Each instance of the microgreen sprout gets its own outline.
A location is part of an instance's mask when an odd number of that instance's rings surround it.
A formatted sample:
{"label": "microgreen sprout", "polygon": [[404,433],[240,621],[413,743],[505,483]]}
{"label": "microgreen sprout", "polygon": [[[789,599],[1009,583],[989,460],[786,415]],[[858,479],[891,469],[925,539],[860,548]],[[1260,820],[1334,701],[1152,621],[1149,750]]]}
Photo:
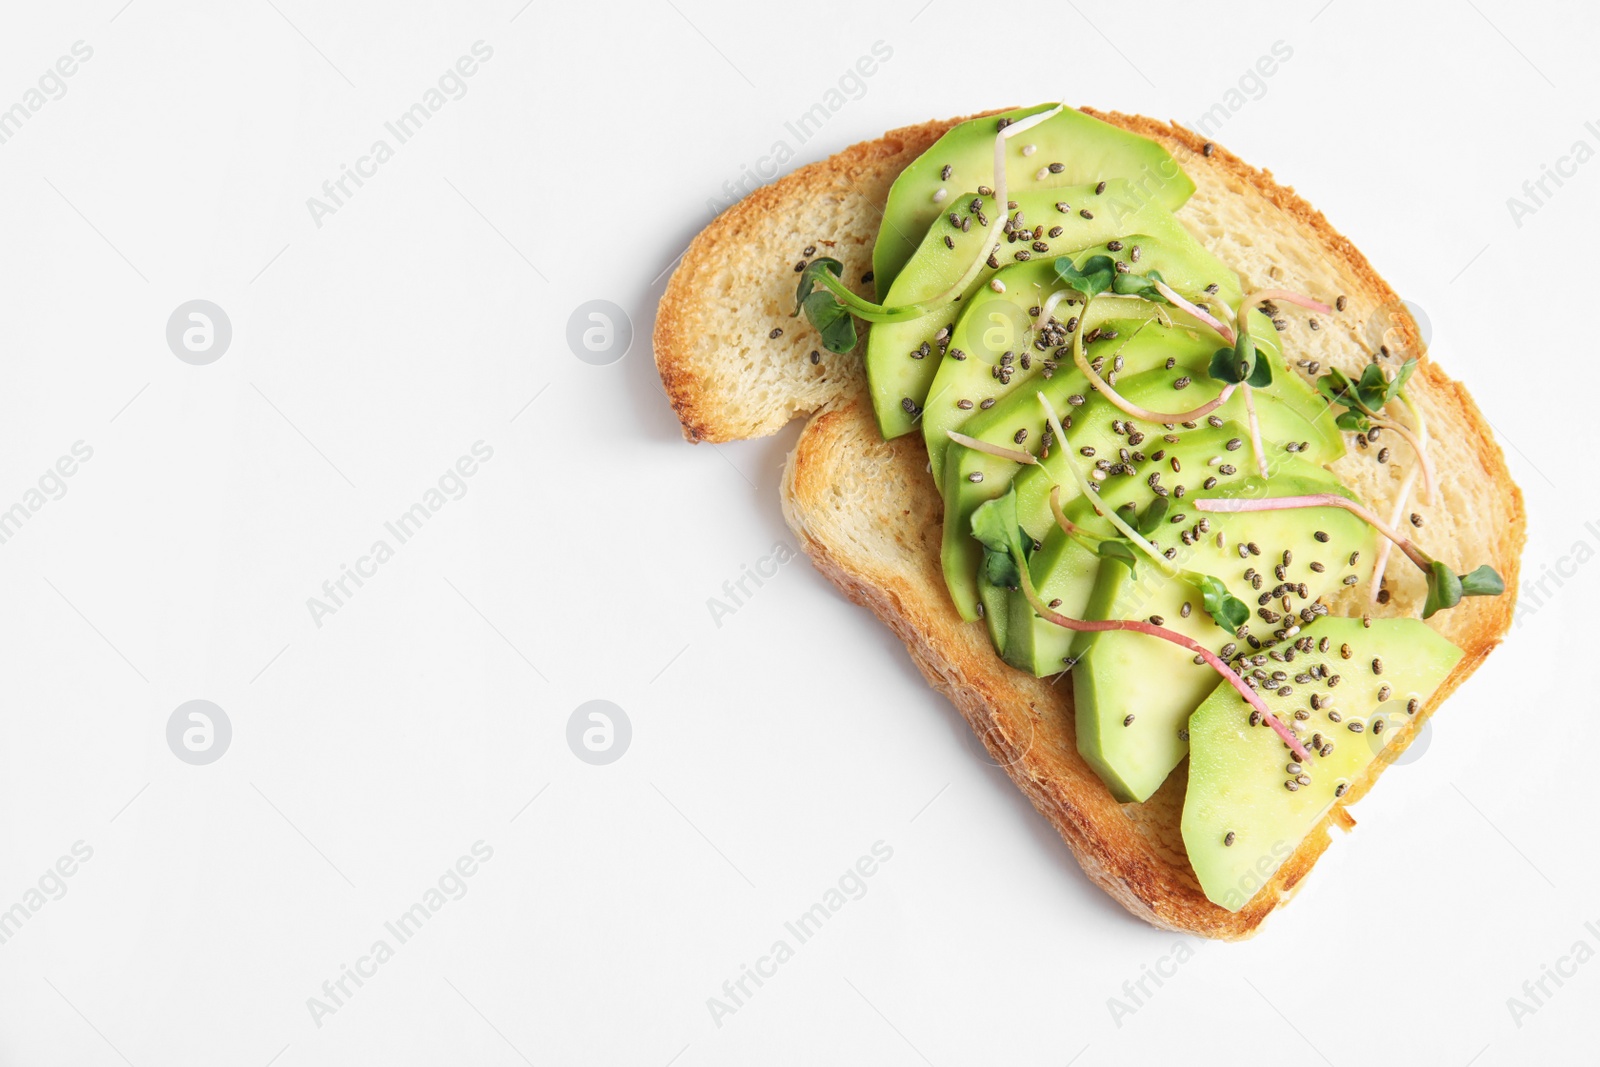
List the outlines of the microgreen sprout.
{"label": "microgreen sprout", "polygon": [[1270,387],[1273,375],[1271,362],[1258,356],[1257,348],[1249,332],[1249,311],[1266,300],[1282,301],[1325,313],[1332,310],[1329,306],[1304,295],[1281,289],[1263,289],[1252,292],[1241,301],[1236,331],[1223,328],[1213,319],[1214,327],[1233,348],[1220,348],[1214,353],[1208,373],[1213,379],[1243,387],[1252,446],[1260,473],[1265,477],[1269,472],[1253,398],[1253,389]]}
{"label": "microgreen sprout", "polygon": [[[1404,386],[1417,367],[1417,359],[1404,361],[1391,379],[1380,363],[1369,363],[1356,379],[1335,368],[1317,380],[1318,389],[1332,404],[1345,408],[1336,415],[1336,423],[1341,429],[1352,432],[1366,432],[1375,427],[1391,431],[1406,441],[1418,458],[1422,473],[1424,499],[1431,503],[1435,497],[1436,479],[1426,445],[1426,426],[1419,409],[1404,392]],[[1418,425],[1418,432],[1414,434],[1411,429],[1384,415],[1385,406],[1397,400],[1404,404]]]}
{"label": "microgreen sprout", "polygon": [[1483,565],[1466,574],[1458,574],[1451,567],[1433,558],[1366,507],[1339,494],[1327,493],[1289,497],[1261,498],[1197,499],[1191,504],[1200,512],[1253,512],[1315,507],[1338,507],[1350,512],[1366,522],[1396,545],[1423,573],[1427,582],[1427,594],[1423,611],[1423,618],[1430,617],[1438,611],[1455,606],[1465,597],[1501,595],[1505,588],[1503,579],[1490,565]]}
{"label": "microgreen sprout", "polygon": [[[1108,256],[1098,254],[1086,258],[1081,268],[1065,256],[1055,262],[1056,275],[1070,288],[1083,296],[1083,305],[1079,320],[1087,315],[1089,305],[1094,297],[1111,290],[1117,295],[1142,297],[1160,304],[1169,302],[1161,290],[1168,288],[1154,269],[1145,276],[1116,273],[1114,261]],[[1235,387],[1227,386],[1214,400],[1188,411],[1173,413],[1154,412],[1128,401],[1094,370],[1083,349],[1083,331],[1081,327],[1073,333],[1072,352],[1074,363],[1096,390],[1115,406],[1132,417],[1164,425],[1174,425],[1199,419],[1213,412],[1231,397]]]}

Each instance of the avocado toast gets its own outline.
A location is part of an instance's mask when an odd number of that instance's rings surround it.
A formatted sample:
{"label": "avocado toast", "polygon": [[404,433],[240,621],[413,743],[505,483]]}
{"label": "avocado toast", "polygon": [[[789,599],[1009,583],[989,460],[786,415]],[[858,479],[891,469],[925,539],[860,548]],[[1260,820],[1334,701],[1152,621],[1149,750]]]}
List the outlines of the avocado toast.
{"label": "avocado toast", "polygon": [[[1289,189],[1180,128],[1140,118],[1042,106],[899,130],[796,172],[729,209],[694,241],[663,296],[654,339],[660,377],[691,441],[756,437],[810,414],[783,479],[784,515],[820,571],[894,628],[931,684],[943,690],[1096,881],[1135,914],[1157,925],[1225,939],[1247,936],[1293,891],[1361,795],[1509,628],[1523,531],[1521,497],[1473,400],[1430,361],[1405,307],[1353,247]],[[872,321],[859,345],[854,318]]]}

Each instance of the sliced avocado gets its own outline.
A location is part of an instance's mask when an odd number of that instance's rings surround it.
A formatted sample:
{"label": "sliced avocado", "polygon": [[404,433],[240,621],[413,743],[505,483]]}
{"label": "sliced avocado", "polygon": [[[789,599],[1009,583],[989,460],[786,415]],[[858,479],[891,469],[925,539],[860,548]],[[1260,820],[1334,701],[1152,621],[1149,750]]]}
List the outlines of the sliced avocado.
{"label": "sliced avocado", "polygon": [[[992,400],[996,403],[1039,376],[1073,368],[1071,329],[1085,330],[1085,338],[1111,320],[1149,321],[1160,315],[1200,331],[1204,328],[1186,315],[1138,298],[1099,297],[1083,316],[1076,293],[1056,305],[1044,327],[1035,330],[1034,321],[1051,294],[1067,288],[1056,276],[1053,259],[1042,263],[1032,261],[1003,268],[968,300],[952,332],[949,345],[928,390],[922,414],[923,433],[937,483],[941,481],[948,430],[959,430]],[[1137,234],[1070,253],[1076,266],[1095,255],[1110,255],[1130,266],[1134,247],[1139,247],[1139,269],[1156,269],[1179,292],[1201,293],[1209,285],[1218,285],[1217,299],[1238,303],[1237,277],[1175,223],[1179,233],[1160,237]],[[1213,333],[1211,352],[1222,343]],[[1267,333],[1276,333],[1263,318]]]}
{"label": "sliced avocado", "polygon": [[1293,676],[1318,675],[1305,683],[1291,682],[1288,695],[1261,689],[1266,704],[1315,753],[1303,766],[1269,726],[1250,726],[1251,708],[1228,683],[1219,684],[1189,720],[1191,758],[1181,827],[1190,862],[1208,899],[1233,912],[1242,909],[1351,785],[1358,781],[1455,666],[1463,652],[1419,620],[1328,618],[1315,621],[1296,640],[1296,659],[1282,667]]}
{"label": "sliced avocado", "polygon": [[[997,205],[993,197],[966,192],[948,201],[919,235],[922,241],[891,287],[881,275],[876,281],[885,305],[898,306],[930,300],[959,282],[977,258],[986,260],[957,303],[912,320],[874,324],[869,333],[866,362],[869,391],[882,434],[887,440],[914,430],[960,310],[974,293],[984,289],[996,270],[1024,262],[1040,263],[1048,277],[1054,257],[1099,245],[1125,234],[1149,234],[1176,246],[1193,240],[1186,229],[1158,202],[1138,199],[1126,182],[1115,178],[1099,196],[1095,184],[1011,193],[1006,226],[997,247],[984,248],[983,241]],[[1062,212],[1057,205],[1078,205],[1094,202],[1087,219],[1079,206]],[[1213,280],[1226,285],[1234,276],[1226,271],[1227,279],[1209,278],[1193,291],[1198,292]],[[1224,292],[1235,303],[1242,295],[1235,287]],[[986,265],[991,252],[999,268]]]}
{"label": "sliced avocado", "polygon": [[[1315,619],[1302,616],[1325,593],[1370,575],[1375,534],[1365,522],[1341,508],[1323,508],[1203,515],[1172,500],[1170,534],[1155,541],[1159,549],[1174,548],[1178,566],[1217,578],[1256,612],[1238,634],[1222,629],[1204,612],[1201,596],[1188,582],[1169,578],[1146,560],[1134,580],[1125,566],[1101,566],[1085,615],[1090,620],[1143,619],[1184,634],[1214,652],[1255,655],[1250,636],[1264,647],[1294,638],[1297,628]],[[1148,635],[1127,630],[1085,634],[1073,647],[1080,660],[1073,672],[1078,748],[1120,801],[1143,801],[1155,792],[1188,749],[1185,728],[1188,716],[1216,685],[1216,673],[1185,649]],[[1228,497],[1283,496],[1344,491],[1333,475],[1302,466],[1294,473],[1279,474],[1263,483],[1257,475],[1200,495]],[[1286,680],[1296,672],[1261,653],[1263,679],[1281,670]],[[1188,531],[1192,544],[1181,544],[1182,531]]]}
{"label": "sliced avocado", "polygon": [[993,584],[980,575],[978,579],[978,598],[983,610],[983,616],[993,645],[1003,656],[1009,640],[1009,613],[1008,608],[1009,590]]}
{"label": "sliced avocado", "polygon": [[[1028,560],[1030,577],[1041,600],[1066,616],[1080,618],[1091,594],[1100,561],[1094,552],[1058,527],[1050,529]],[[1007,643],[1001,654],[1008,664],[1042,678],[1068,670],[1076,632],[1044,621],[1020,591],[1011,591],[1008,600]],[[1064,510],[1071,521],[1082,523],[1094,517],[1089,502],[1081,498]]]}
{"label": "sliced avocado", "polygon": [[[1004,151],[1008,197],[1014,199],[1033,190],[1093,184],[1116,178],[1128,178],[1131,195],[1175,211],[1192,195],[1194,184],[1165,149],[1154,142],[1069,108],[1006,140]],[[994,142],[1003,126],[1056,106],[1049,103],[966,121],[950,129],[899,175],[890,190],[873,256],[873,271],[879,294],[889,290],[934,218],[951,209],[957,191],[994,185]],[[1073,203],[1073,210],[1093,205]]]}
{"label": "sliced avocado", "polygon": [[[1066,419],[1074,451],[1070,458],[1085,468],[1103,464],[1111,468],[1102,482],[1102,499],[1118,506],[1131,499],[1142,509],[1156,493],[1150,478],[1174,495],[1200,491],[1257,472],[1248,438],[1243,394],[1237,393],[1194,429],[1166,427],[1131,419],[1101,396],[1079,392],[1083,378],[1075,371],[1060,373],[1037,389],[1013,394],[962,430],[979,439],[1013,448],[1018,430],[1026,430],[1024,446],[1039,440],[1044,416],[1033,392],[1042,390]],[[942,563],[951,598],[964,618],[976,618],[974,577],[982,549],[969,535],[971,513],[984,502],[1004,493],[1015,476],[1020,523],[1030,536],[1042,540],[1055,524],[1049,505],[1050,488],[1059,483],[1064,507],[1080,494],[1061,450],[1053,450],[1038,466],[1022,467],[1013,462],[952,443],[947,462]],[[1343,436],[1326,412],[1327,405],[1302,378],[1282,371],[1269,389],[1256,392],[1256,408],[1271,471],[1303,461],[1316,465],[1331,462],[1344,453]],[[1150,324],[1124,348],[1124,370],[1132,370],[1150,354],[1144,339],[1170,338],[1175,357],[1191,360],[1121,378],[1115,384],[1121,395],[1142,406],[1160,408],[1180,396],[1191,408],[1218,394],[1221,384],[1202,377],[1208,346],[1190,347],[1185,330]],[[1192,385],[1178,391],[1172,386],[1183,377],[1192,377]],[[1122,467],[1122,451],[1128,451],[1128,467]]]}

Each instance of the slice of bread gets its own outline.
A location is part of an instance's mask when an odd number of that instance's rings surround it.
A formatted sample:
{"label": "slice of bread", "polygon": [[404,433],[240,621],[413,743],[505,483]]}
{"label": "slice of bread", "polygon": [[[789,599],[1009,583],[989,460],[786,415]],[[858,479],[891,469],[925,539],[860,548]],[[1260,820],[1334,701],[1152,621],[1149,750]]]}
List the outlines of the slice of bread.
{"label": "slice of bread", "polygon": [[[903,128],[795,172],[731,207],[694,240],[665,290],[655,326],[654,347],[661,380],[690,441],[725,441],[772,434],[797,415],[811,416],[788,460],[782,489],[784,516],[820,572],[894,629],[929,682],[948,696],[1016,783],[1056,828],[1090,877],[1135,915],[1161,927],[1224,939],[1246,938],[1291,894],[1328,845],[1330,825],[1354,826],[1344,807],[1358,799],[1412,738],[1428,714],[1475,670],[1510,627],[1525,533],[1522,499],[1489,428],[1470,396],[1427,358],[1416,324],[1401,301],[1354,247],[1290,189],[1182,128],[1135,116],[1088,112],[1163,143],[1198,187],[1178,216],[1211,250],[1238,272],[1247,290],[1274,284],[1344,302],[1313,331],[1306,313],[1290,312],[1284,346],[1291,357],[1357,372],[1381,346],[1422,361],[1409,389],[1427,417],[1439,485],[1433,504],[1412,503],[1424,525],[1411,531],[1425,550],[1464,569],[1489,562],[1507,579],[1503,597],[1468,599],[1430,622],[1466,653],[1434,699],[1243,909],[1234,914],[1206,900],[1190,867],[1180,832],[1186,763],[1144,804],[1118,804],[1076,750],[1071,687],[1009,668],[998,658],[981,623],[962,622],[947,595],[939,562],[942,507],[918,433],[886,443],[878,434],[866,394],[861,352],[831,355],[803,320],[792,319],[796,264],[811,246],[844,262],[844,280],[864,293],[882,206],[898,173],[959,119]],[[1355,445],[1334,470],[1380,514],[1389,514],[1414,457],[1389,434],[1390,463]],[[1387,604],[1370,604],[1362,586],[1330,605],[1335,615],[1418,615],[1425,589],[1414,567],[1390,565]]]}

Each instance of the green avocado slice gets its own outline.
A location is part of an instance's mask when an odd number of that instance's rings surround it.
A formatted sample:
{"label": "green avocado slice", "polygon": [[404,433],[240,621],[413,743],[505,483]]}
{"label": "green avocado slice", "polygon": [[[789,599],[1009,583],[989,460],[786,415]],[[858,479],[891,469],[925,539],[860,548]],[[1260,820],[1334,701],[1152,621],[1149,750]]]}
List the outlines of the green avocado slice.
{"label": "green avocado slice", "polygon": [[[877,292],[887,294],[884,305],[897,306],[925,301],[945,292],[963,277],[975,260],[993,255],[998,267],[982,266],[957,303],[909,321],[876,323],[868,333],[866,363],[869,391],[882,435],[888,440],[912,431],[916,425],[958,314],[972,296],[984,288],[997,270],[1025,262],[1039,264],[1045,277],[1051,279],[1053,258],[1105,243],[1128,233],[1151,234],[1176,245],[1193,240],[1183,226],[1160,203],[1138,199],[1126,182],[1115,178],[1100,195],[1093,184],[1013,193],[1008,218],[1015,227],[999,236],[997,249],[982,246],[996,201],[970,191],[948,201],[922,234],[919,247],[891,286],[880,276]],[[1063,212],[1057,206],[1092,202],[1095,210],[1073,207]],[[1241,294],[1234,288],[1228,295],[1236,303]]]}
{"label": "green avocado slice", "polygon": [[[1129,179],[1131,195],[1175,211],[1191,196],[1195,186],[1168,152],[1157,143],[1069,108],[1006,140],[1004,154],[1009,199],[1035,190],[1097,183],[1118,177]],[[873,269],[878,293],[888,292],[934,218],[948,210],[958,191],[994,185],[994,143],[1002,126],[1056,106],[1048,103],[963,122],[950,129],[899,175],[890,190],[873,256]]]}
{"label": "green avocado slice", "polygon": [[1393,758],[1390,746],[1464,655],[1462,651],[1418,619],[1360,619],[1327,617],[1308,625],[1298,639],[1301,651],[1285,669],[1298,678],[1313,670],[1326,676],[1295,684],[1287,696],[1262,689],[1265,702],[1315,753],[1303,767],[1269,726],[1250,727],[1250,707],[1228,683],[1220,683],[1189,719],[1190,762],[1181,829],[1190,861],[1207,898],[1232,912],[1243,909],[1353,783],[1359,783],[1372,761]]}
{"label": "green avocado slice", "polygon": [[[941,483],[948,430],[959,430],[991,400],[996,404],[1037,377],[1073,368],[1069,327],[1084,330],[1086,338],[1109,319],[1152,320],[1159,314],[1211,336],[1211,352],[1223,342],[1187,315],[1139,298],[1101,296],[1092,302],[1085,316],[1075,293],[1056,305],[1043,329],[1034,329],[1035,308],[1044,308],[1051,294],[1065,290],[1052,261],[1015,264],[998,271],[990,281],[1004,286],[1004,292],[984,286],[970,298],[954,326],[949,345],[928,390],[922,414],[923,431],[937,485]],[[1137,234],[1118,239],[1115,251],[1107,243],[1080,249],[1069,255],[1076,266],[1096,255],[1108,255],[1132,268],[1133,248],[1139,248],[1138,272],[1156,269],[1176,291],[1197,294],[1214,284],[1219,288],[1215,298],[1235,304],[1241,299],[1236,276],[1175,223],[1178,233],[1161,237]],[[1276,334],[1268,322],[1266,332]]]}
{"label": "green avocado slice", "polygon": [[[1339,507],[1247,513],[1202,514],[1173,500],[1172,518],[1184,517],[1156,542],[1160,549],[1175,548],[1177,565],[1220,580],[1255,612],[1239,634],[1222,629],[1204,611],[1199,592],[1186,581],[1168,578],[1146,560],[1141,563],[1136,580],[1125,566],[1102,565],[1085,612],[1087,620],[1145,619],[1184,634],[1217,653],[1256,655],[1251,635],[1265,647],[1295,638],[1293,631],[1315,619],[1302,616],[1324,594],[1368,578],[1374,556],[1375,533],[1365,522]],[[1073,670],[1078,749],[1119,800],[1142,802],[1155,792],[1188,750],[1186,727],[1189,715],[1216,685],[1217,674],[1182,647],[1131,630],[1085,634],[1073,647],[1080,660]],[[1261,480],[1257,475],[1198,496],[1278,496],[1335,492],[1349,495],[1331,473],[1301,471]],[[1264,656],[1265,671],[1294,672]],[[1190,531],[1192,544],[1182,544],[1179,532]],[[1208,520],[1204,533],[1199,532],[1199,519]]]}
{"label": "green avocado slice", "polygon": [[[1080,618],[1092,592],[1100,561],[1094,552],[1056,526],[1046,534],[1028,560],[1030,578],[1041,600],[1067,616]],[[1008,597],[1007,644],[1000,651],[1007,664],[1045,678],[1069,669],[1076,632],[1041,620],[1023,593],[1014,590]],[[1084,525],[1095,519],[1090,502],[1081,498],[1063,510],[1072,521]]]}

